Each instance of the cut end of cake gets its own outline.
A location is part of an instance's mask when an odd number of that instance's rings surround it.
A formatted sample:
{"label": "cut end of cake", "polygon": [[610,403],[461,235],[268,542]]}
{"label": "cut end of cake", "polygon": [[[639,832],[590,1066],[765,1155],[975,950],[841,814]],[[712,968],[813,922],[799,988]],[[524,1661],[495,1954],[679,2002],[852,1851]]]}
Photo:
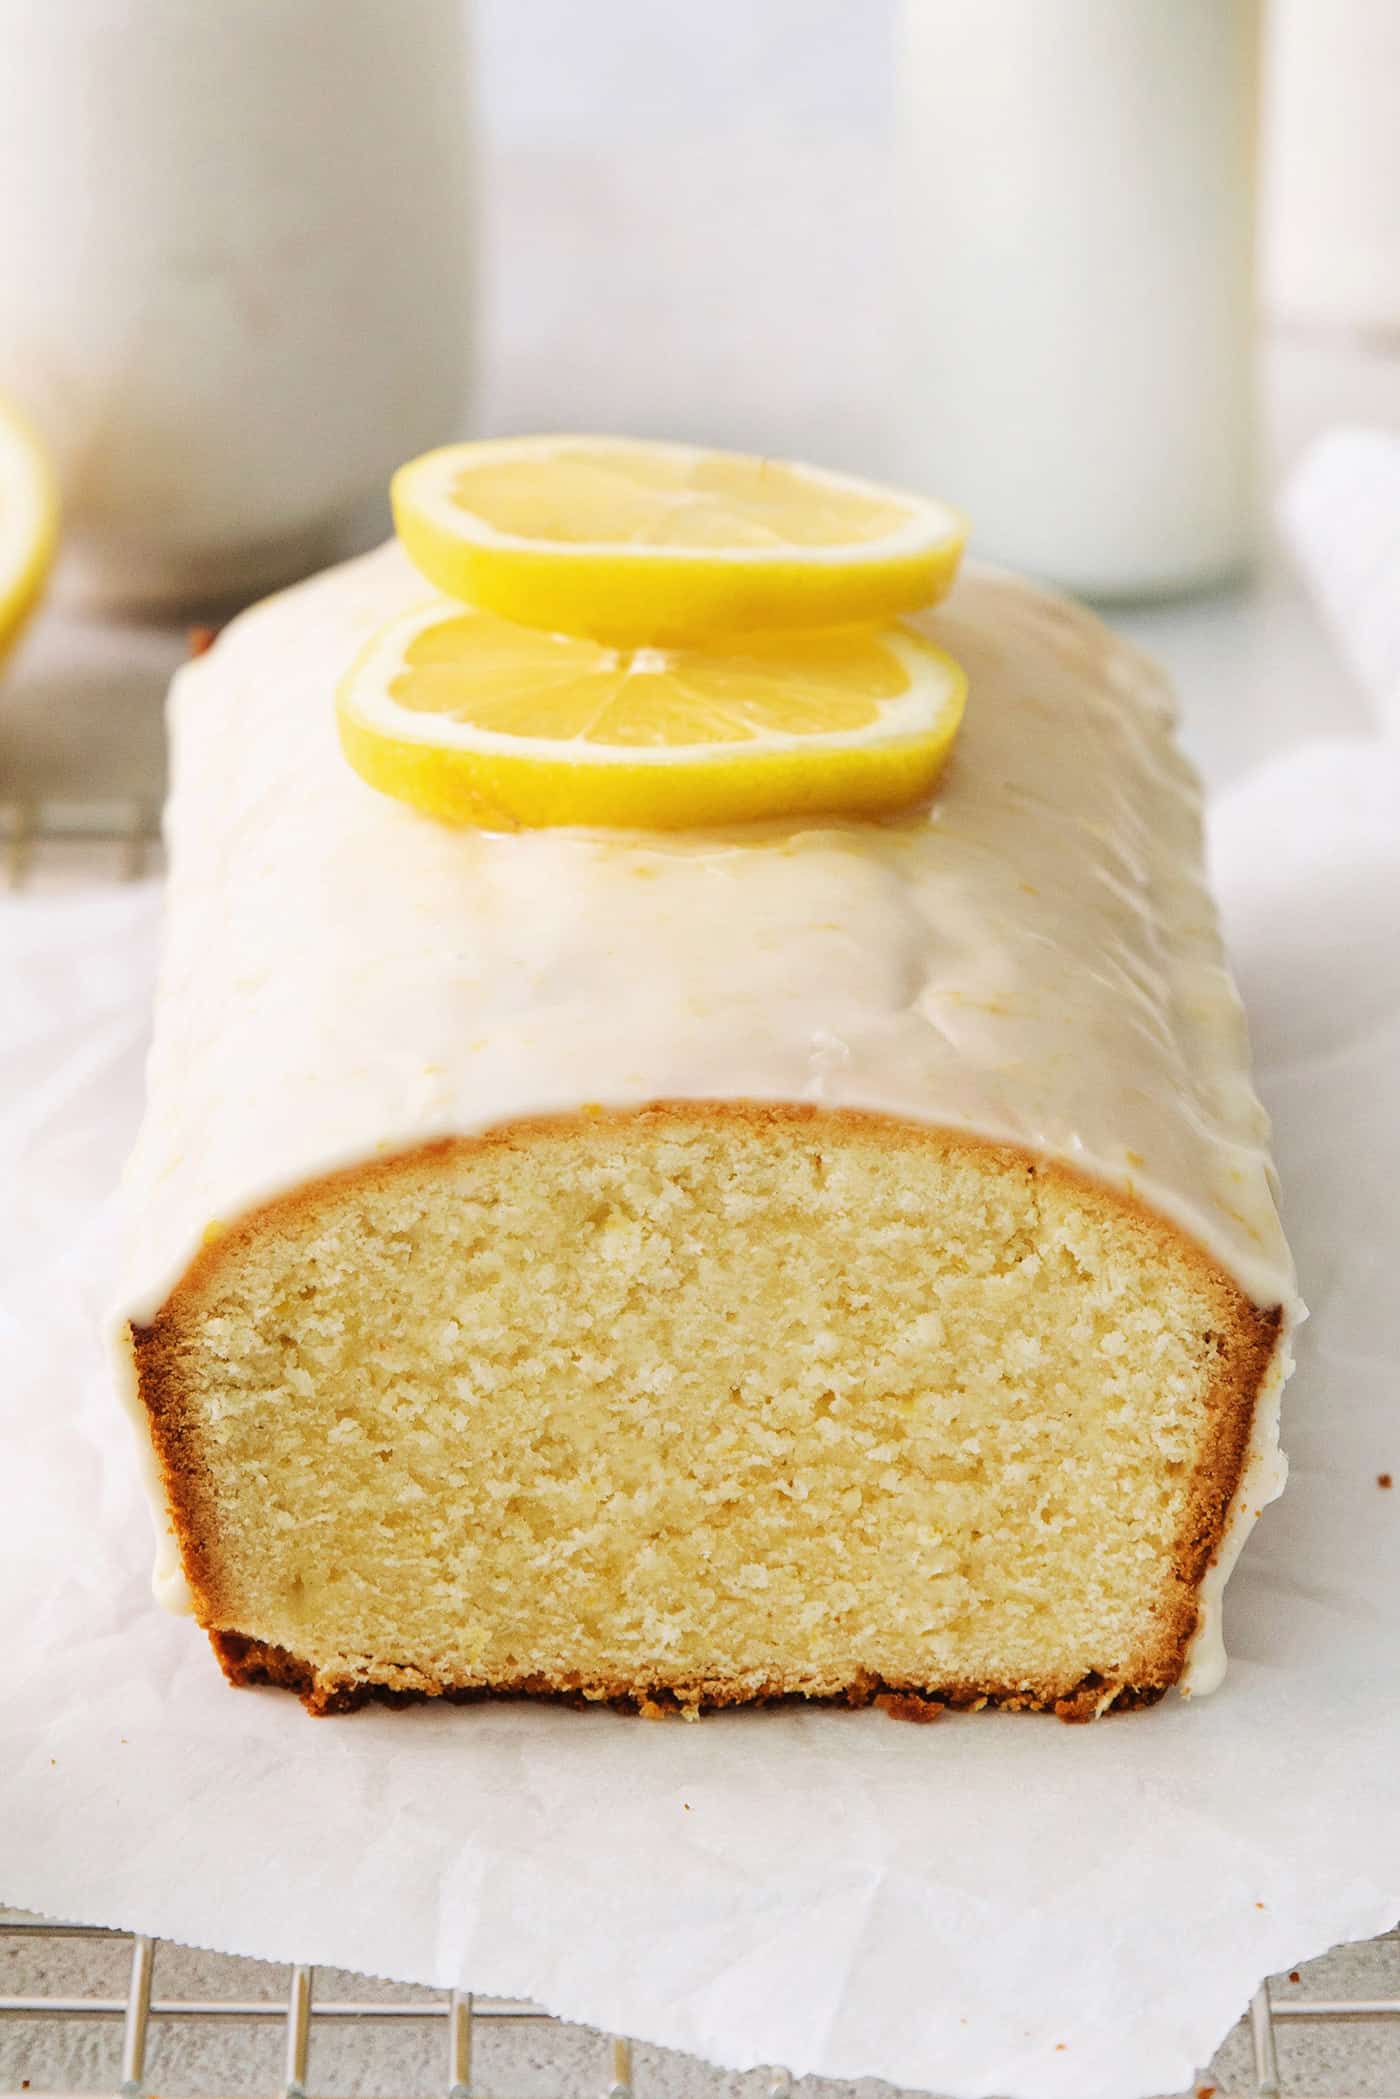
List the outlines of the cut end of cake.
{"label": "cut end of cake", "polygon": [[133,1329],[138,1376],[196,1609],[231,1680],[284,1683],[320,1712],[383,1697],[523,1693],[683,1710],[784,1698],[921,1698],[1055,1710],[1072,1719],[1155,1699],[1181,1676],[1206,1571],[1220,1541],[1280,1324],[1181,1232],[1103,1186],[1006,1146],[862,1113],[727,1102],[673,1104],[516,1124],[334,1174],[267,1205],[208,1242],[151,1324]]}

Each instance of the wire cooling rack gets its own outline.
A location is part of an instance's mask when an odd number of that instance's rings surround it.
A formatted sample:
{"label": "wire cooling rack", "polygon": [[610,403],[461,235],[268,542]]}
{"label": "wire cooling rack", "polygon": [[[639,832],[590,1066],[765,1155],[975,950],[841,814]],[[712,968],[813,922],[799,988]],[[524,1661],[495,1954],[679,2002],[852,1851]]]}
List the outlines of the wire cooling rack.
{"label": "wire cooling rack", "polygon": [[0,887],[13,891],[77,880],[134,880],[158,868],[161,858],[158,804],[143,799],[48,801],[0,798]]}
{"label": "wire cooling rack", "polygon": [[[283,2070],[277,2089],[284,2099],[306,2099],[313,2024],[352,2022],[357,2026],[409,2024],[434,2030],[441,2077],[435,2088],[451,2099],[480,2099],[473,2081],[473,2042],[482,2023],[529,2022],[553,2027],[557,2022],[528,2000],[473,1996],[470,1992],[419,1993],[423,2001],[334,1997],[317,1999],[315,1969],[305,1965],[292,1966],[285,1995],[280,1999],[231,1995],[167,1997],[154,1993],[159,1940],[92,1927],[17,1916],[0,1924],[0,1947],[34,1940],[87,1942],[130,1949],[129,1979],[122,1996],[45,1993],[0,1998],[0,2045],[4,2040],[3,2022],[66,2021],[120,2024],[119,2099],[145,2099],[152,2028],[169,2021],[200,2027],[272,2025],[282,2036]],[[603,2044],[611,2076],[599,2086],[608,2099],[633,2099],[631,2044],[615,2037]],[[785,2073],[772,2073],[766,2089],[777,2099],[793,2088]]]}
{"label": "wire cooling rack", "polygon": [[[22,2039],[43,2024],[61,2024],[70,2035],[99,2027],[120,2037],[120,2053],[105,2081],[83,2087],[129,2099],[148,2099],[153,2037],[174,2026],[223,2035],[222,2066],[229,2064],[228,2033],[247,2037],[249,2049],[272,2033],[280,2044],[281,2074],[255,2090],[282,2099],[304,2099],[319,2087],[311,2081],[313,2035],[351,2031],[362,2041],[372,2027],[414,2034],[412,2053],[398,2067],[392,2047],[376,2060],[383,2082],[350,2081],[352,2090],[403,2099],[410,2089],[458,2099],[482,2099],[487,2089],[473,2074],[480,2037],[506,2025],[540,2027],[582,2042],[568,2088],[603,2099],[650,2099],[653,2092],[685,2099],[706,2088],[752,2099],[801,2099],[837,2089],[817,2079],[796,2083],[780,2068],[733,2079],[649,2049],[653,2076],[634,2081],[633,2051],[628,2041],[569,2030],[527,2000],[420,1991],[397,1997],[344,1993],[344,1976],[333,1993],[322,1994],[312,1967],[254,1971],[282,1982],[280,1995],[257,1994],[246,1983],[247,1964],[203,1956],[204,1995],[167,1994],[156,1986],[163,1942],[99,1928],[14,1916],[0,1920],[0,1959],[18,1949],[81,1945],[127,1957],[125,1988],[110,1995],[70,1987],[0,1997],[0,2076],[9,2081],[5,2099],[30,2090],[21,2064],[43,2060],[40,2045]],[[1368,1997],[1323,1995],[1311,1980],[1327,1963],[1265,1983],[1192,2099],[1282,2099],[1282,2095],[1395,2092],[1400,2049],[1371,2051],[1355,2087],[1307,2077],[1336,2059],[1315,2046],[1292,2063],[1289,2042],[1302,2031],[1370,2028],[1400,2043],[1400,1932],[1367,1949],[1387,1964],[1392,1993]],[[198,2050],[185,2052],[178,2081],[195,2092],[215,2089],[195,2081],[200,2067]],[[223,1987],[210,1990],[210,1972]]]}
{"label": "wire cooling rack", "polygon": [[[563,2042],[572,2041],[569,2091],[597,2099],[696,2099],[706,2092],[755,2099],[790,2099],[848,2089],[770,2069],[737,2081],[657,2050],[637,2051],[650,2074],[635,2078],[631,2043],[567,2027],[527,2000],[422,1991],[378,1994],[382,1986],[342,1976],[331,1993],[310,1965],[255,1971],[285,1984],[277,1994],[249,1994],[245,1963],[201,1957],[202,1994],[168,1994],[157,1988],[158,1968],[183,1951],[148,1937],[12,1914],[0,1916],[0,1992],[20,1956],[26,1990],[0,1997],[0,2099],[40,2099],[28,2063],[43,2077],[56,2055],[38,2036],[57,2027],[68,2042],[57,2058],[93,2073],[70,2089],[149,2099],[148,2067],[160,2068],[161,2038],[175,2029],[210,2041],[211,2071],[202,2075],[201,2048],[183,2050],[177,2084],[196,2095],[229,2089],[230,2039],[246,2065],[265,2053],[269,2033],[280,2039],[281,2073],[256,2086],[240,2074],[239,2089],[284,2099],[309,2099],[313,2038],[352,2034],[360,2072],[368,2072],[368,2036],[375,2033],[375,2083],[344,2068],[334,2082],[340,2090],[405,2099],[410,2091],[476,2099],[487,2089],[473,2071],[483,2037],[525,2026],[550,2037],[532,2067],[551,2076],[550,2099],[566,2087],[556,2068]],[[1375,1994],[1327,1994],[1327,1961],[1263,1984],[1192,2099],[1400,2099],[1400,1936],[1400,1930],[1362,1949]],[[45,889],[74,880],[133,880],[157,869],[160,858],[158,810],[154,801],[0,801],[0,889]],[[129,1960],[124,1988],[110,1995],[111,1957]],[[119,2058],[107,2068],[104,2050],[89,2043],[119,2036]],[[1365,2032],[1364,2048],[1338,2038]]]}

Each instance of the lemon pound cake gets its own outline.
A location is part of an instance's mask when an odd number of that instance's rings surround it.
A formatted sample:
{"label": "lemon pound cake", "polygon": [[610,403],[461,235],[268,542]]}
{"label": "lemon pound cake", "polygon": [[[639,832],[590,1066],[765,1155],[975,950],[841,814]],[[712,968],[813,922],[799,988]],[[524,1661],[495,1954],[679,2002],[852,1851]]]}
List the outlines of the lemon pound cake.
{"label": "lemon pound cake", "polygon": [[1199,803],[1158,674],[1087,614],[1010,578],[976,571],[916,626],[966,667],[971,698],[959,743],[931,802],[884,820],[803,819],[692,832],[449,829],[370,789],[338,749],[332,694],[366,637],[422,600],[424,584],[393,546],[254,608],[175,681],[168,929],[144,1128],[130,1173],[133,1237],[118,1349],[153,1465],[166,1597],[187,1596],[230,1678],[292,1686],[316,1712],[399,1694],[546,1693],[692,1711],[791,1694],[859,1702],[883,1693],[1093,1715],[1217,1679],[1221,1587],[1252,1519],[1282,1483],[1275,1428],[1294,1296],[1243,1022],[1202,875]]}

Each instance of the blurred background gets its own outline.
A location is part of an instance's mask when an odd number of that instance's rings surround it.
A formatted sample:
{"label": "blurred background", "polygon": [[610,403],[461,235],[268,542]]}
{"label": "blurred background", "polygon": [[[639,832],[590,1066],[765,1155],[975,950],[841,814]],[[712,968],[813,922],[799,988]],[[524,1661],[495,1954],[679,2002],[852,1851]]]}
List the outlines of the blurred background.
{"label": "blurred background", "polygon": [[61,485],[64,548],[45,611],[8,667],[0,717],[0,799],[106,785],[146,793],[159,770],[158,695],[192,618],[213,617],[386,531],[385,479],[396,462],[444,438],[556,428],[617,430],[792,454],[928,489],[971,513],[975,548],[1115,607],[1187,684],[1188,738],[1217,777],[1257,756],[1264,699],[1285,725],[1313,725],[1318,683],[1331,682],[1335,720],[1363,717],[1271,544],[1280,481],[1317,435],[1341,424],[1400,429],[1400,7],[1395,0],[671,0],[93,0],[0,0],[7,64],[0,72],[0,389],[42,439]]}
{"label": "blurred background", "polygon": [[[1243,558],[1252,317],[1313,332],[1400,337],[1400,11],[1392,0],[0,0],[10,59],[0,80],[0,385],[37,423],[59,460],[73,536],[121,539],[89,585],[114,600],[240,593],[240,568],[292,569],[341,527],[357,482],[445,436],[566,426],[685,437],[806,457],[934,486],[972,510],[992,550],[1054,568],[1054,531],[1015,529],[1048,468],[1060,503],[1098,503],[1125,462],[1094,454],[1106,431],[1128,448],[1131,507],[1141,517],[1180,493],[1153,486],[1169,444],[1212,484],[1229,453],[1231,485],[1200,487],[1195,529],[1216,542],[1180,575],[1138,564],[1107,575],[1114,593],[1213,579]],[[1256,115],[1262,109],[1256,282]]]}

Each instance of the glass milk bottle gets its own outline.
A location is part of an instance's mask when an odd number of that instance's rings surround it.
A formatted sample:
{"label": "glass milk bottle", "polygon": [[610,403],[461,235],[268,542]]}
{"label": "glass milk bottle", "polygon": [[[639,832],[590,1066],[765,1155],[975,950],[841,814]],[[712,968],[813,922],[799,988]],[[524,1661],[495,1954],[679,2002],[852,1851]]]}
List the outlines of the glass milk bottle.
{"label": "glass milk bottle", "polygon": [[1259,0],[904,0],[900,57],[900,168],[904,335],[899,427],[902,476],[964,508],[979,551],[1091,597],[1159,596],[1217,583],[1243,566],[1250,552],[1254,447],[1253,294]]}
{"label": "glass milk bottle", "polygon": [[47,439],[62,478],[70,577],[91,601],[136,607],[246,596],[330,558],[349,522],[405,456],[460,433],[466,387],[469,274],[467,76],[460,0],[0,0],[0,383]]}

